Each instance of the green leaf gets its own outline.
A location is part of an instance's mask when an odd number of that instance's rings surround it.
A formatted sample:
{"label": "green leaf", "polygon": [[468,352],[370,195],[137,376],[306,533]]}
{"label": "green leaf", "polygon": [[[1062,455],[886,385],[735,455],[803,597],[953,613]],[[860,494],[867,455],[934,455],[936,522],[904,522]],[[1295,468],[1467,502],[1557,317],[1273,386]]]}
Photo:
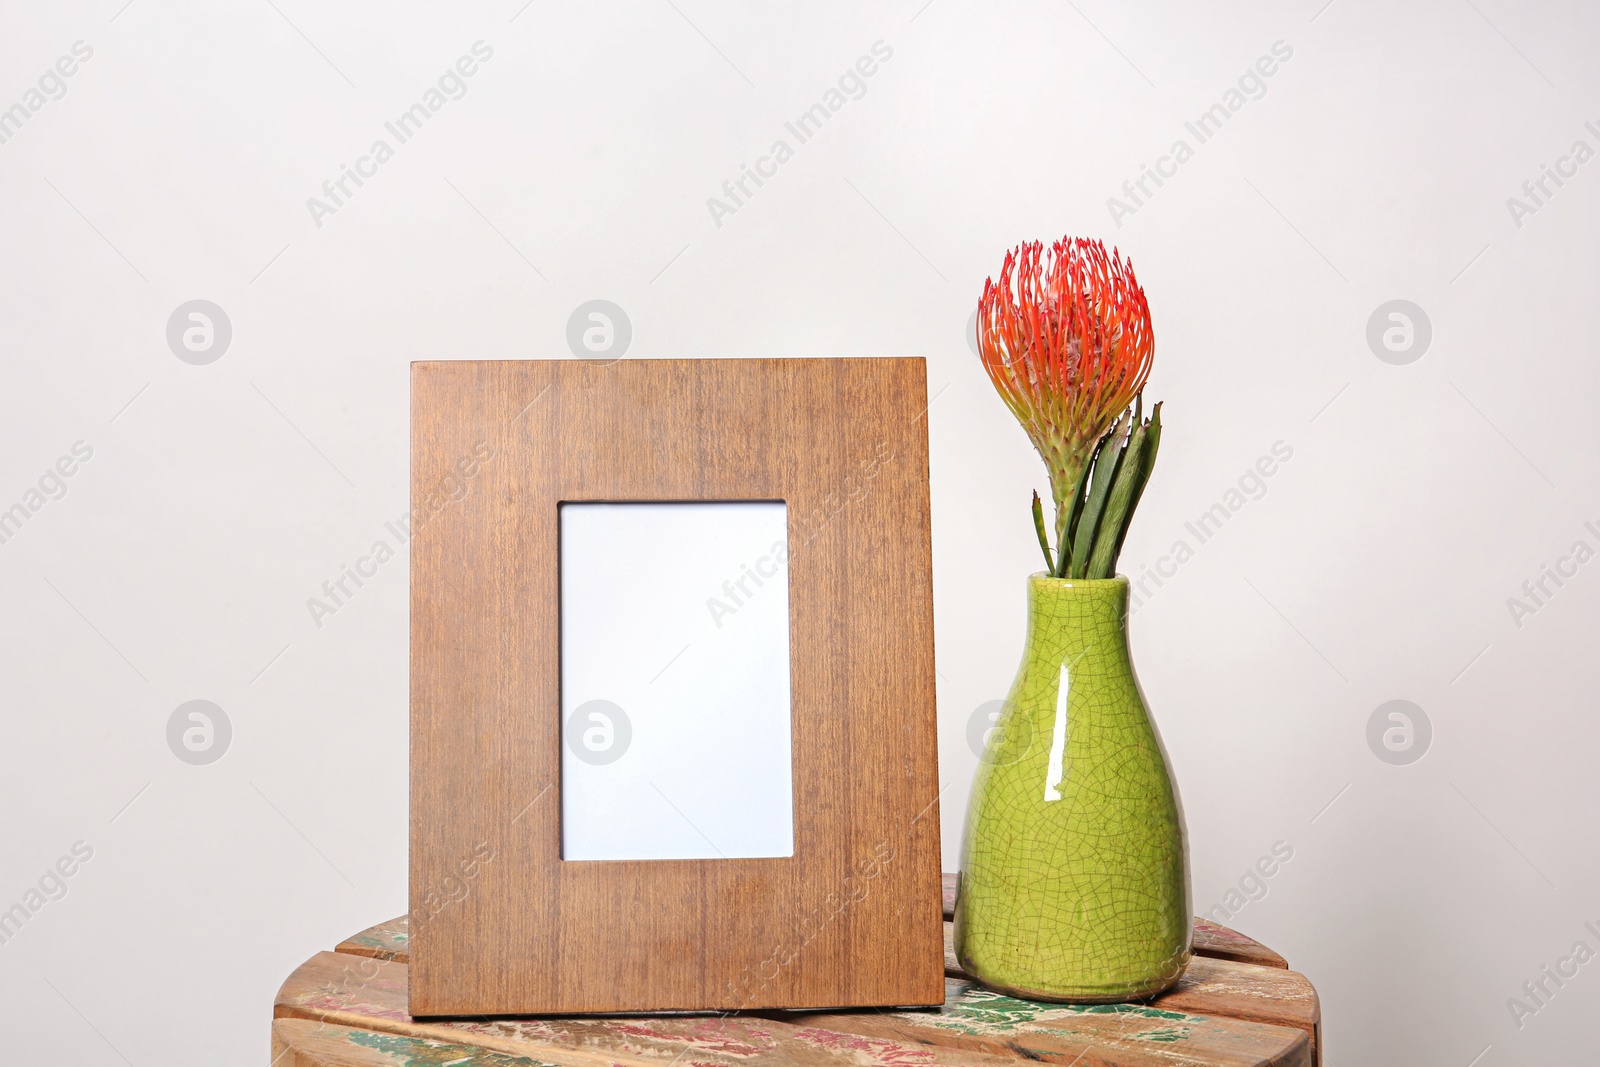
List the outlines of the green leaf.
{"label": "green leaf", "polygon": [[1151,418],[1146,425],[1146,437],[1140,465],[1139,478],[1134,488],[1123,519],[1112,560],[1113,568],[1120,553],[1135,510],[1142,497],[1143,492],[1153,470],[1161,435],[1160,414],[1161,402],[1153,406]]}
{"label": "green leaf", "polygon": [[1133,428],[1114,482],[1107,499],[1098,535],[1086,567],[1086,576],[1093,578],[1110,578],[1115,564],[1121,533],[1135,485],[1139,482],[1139,475],[1147,433],[1146,425]]}
{"label": "green leaf", "polygon": [[1073,540],[1083,509],[1086,489],[1093,466],[1104,447],[1115,431],[1114,427],[1099,439],[1080,472],[1067,508],[1066,521],[1059,532],[1057,564],[1052,576],[1059,578],[1068,577],[1072,558],[1071,551]]}
{"label": "green leaf", "polygon": [[1088,576],[1088,566],[1106,502],[1127,447],[1126,439],[1131,423],[1131,410],[1123,415],[1099,450],[1095,463],[1092,484],[1074,536],[1072,556],[1071,578],[1084,578]]}
{"label": "green leaf", "polygon": [[1041,499],[1037,491],[1034,490],[1032,504],[1032,515],[1041,550],[1044,556],[1047,575],[1053,576],[1053,566],[1044,521]]}

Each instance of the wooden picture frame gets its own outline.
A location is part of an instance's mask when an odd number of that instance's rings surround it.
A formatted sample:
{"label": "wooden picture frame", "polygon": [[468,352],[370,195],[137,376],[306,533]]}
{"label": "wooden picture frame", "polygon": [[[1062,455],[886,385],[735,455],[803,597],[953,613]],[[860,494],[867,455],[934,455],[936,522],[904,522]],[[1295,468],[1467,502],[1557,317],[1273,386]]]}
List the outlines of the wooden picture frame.
{"label": "wooden picture frame", "polygon": [[[423,1016],[934,1005],[944,1001],[925,373],[921,358],[418,362],[412,365],[410,1012]],[[565,501],[783,501],[787,504],[794,854],[785,858],[574,862],[562,860],[558,506]]]}

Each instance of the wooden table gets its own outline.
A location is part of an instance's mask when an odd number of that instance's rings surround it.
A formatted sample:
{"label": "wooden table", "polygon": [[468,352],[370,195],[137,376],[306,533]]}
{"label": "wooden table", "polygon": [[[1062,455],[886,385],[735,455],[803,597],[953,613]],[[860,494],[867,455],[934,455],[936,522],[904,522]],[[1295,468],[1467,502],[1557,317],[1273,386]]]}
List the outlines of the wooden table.
{"label": "wooden table", "polygon": [[[725,1016],[561,1017],[419,1021],[407,1014],[408,922],[404,916],[368,929],[305,962],[283,983],[274,1006],[272,1067],[546,1067],[552,1065],[655,1067],[768,1067],[779,1064],[849,1067],[913,1064],[981,1067],[1034,1061],[1093,1067],[1317,1066],[1320,1062],[1320,1007],[1313,985],[1274,951],[1228,928],[1196,919],[1193,962],[1176,989],[1148,1003],[1075,1007],[1029,1002],[992,993],[973,984],[955,962],[946,921],[947,1000],[941,1009],[917,1011],[761,1012]],[[952,908],[953,876],[945,875],[946,919]]]}

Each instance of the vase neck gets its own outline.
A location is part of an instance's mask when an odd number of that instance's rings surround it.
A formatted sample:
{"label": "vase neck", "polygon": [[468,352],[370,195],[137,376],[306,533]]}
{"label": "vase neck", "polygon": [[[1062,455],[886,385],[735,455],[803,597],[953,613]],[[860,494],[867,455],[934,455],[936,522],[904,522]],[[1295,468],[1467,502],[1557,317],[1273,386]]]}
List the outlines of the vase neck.
{"label": "vase neck", "polygon": [[1036,574],[1029,579],[1028,590],[1029,616],[1029,643],[1036,648],[1048,648],[1070,655],[1086,652],[1096,646],[1113,646],[1124,651],[1127,645],[1126,622],[1129,586],[1125,578],[1079,580],[1050,578]]}

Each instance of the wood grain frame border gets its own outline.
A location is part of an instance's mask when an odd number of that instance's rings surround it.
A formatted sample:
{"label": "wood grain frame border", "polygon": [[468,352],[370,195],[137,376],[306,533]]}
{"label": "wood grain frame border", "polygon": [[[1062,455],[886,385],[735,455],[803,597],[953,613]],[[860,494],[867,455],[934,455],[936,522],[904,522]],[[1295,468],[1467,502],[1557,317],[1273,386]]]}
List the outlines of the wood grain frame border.
{"label": "wood grain frame border", "polygon": [[[422,362],[412,364],[410,1011],[415,1015],[579,1013],[940,1004],[944,1000],[925,375],[922,358],[847,359]],[[780,859],[565,862],[560,857],[558,503],[579,500],[785,500],[788,510],[795,853]],[[646,552],[618,566],[661,565]]]}

